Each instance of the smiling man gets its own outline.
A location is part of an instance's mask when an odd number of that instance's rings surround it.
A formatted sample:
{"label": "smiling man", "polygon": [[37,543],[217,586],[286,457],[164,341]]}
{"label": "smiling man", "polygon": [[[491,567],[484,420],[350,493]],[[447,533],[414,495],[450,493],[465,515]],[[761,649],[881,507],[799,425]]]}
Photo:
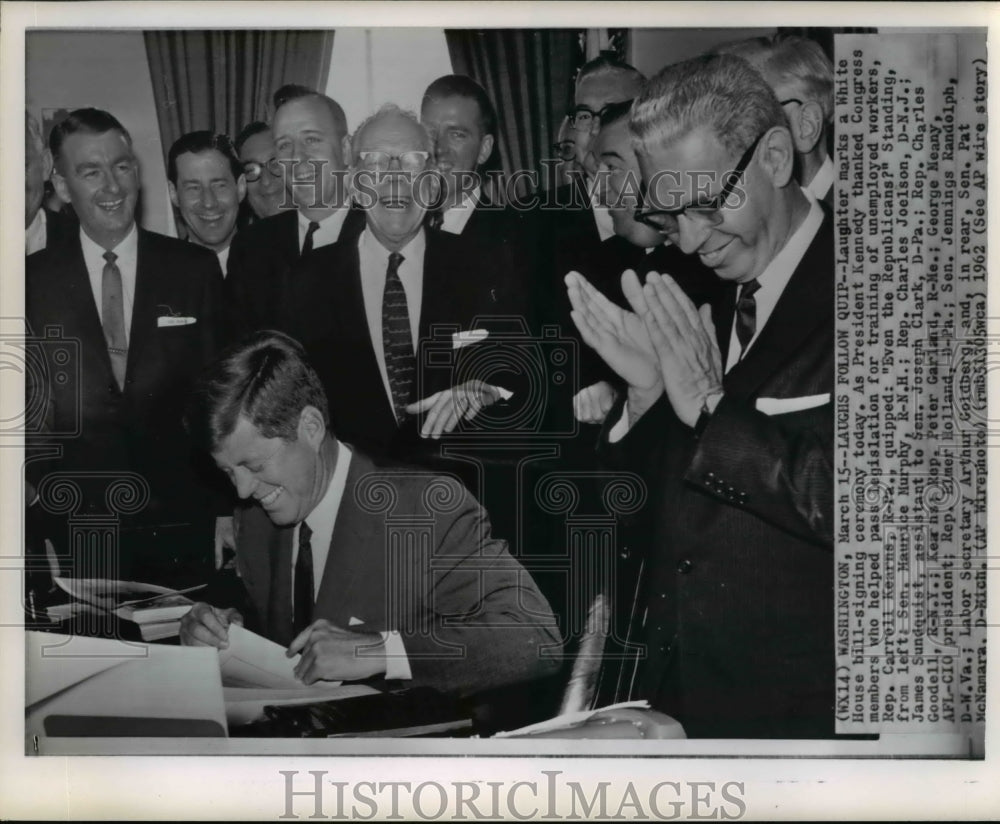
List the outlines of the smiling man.
{"label": "smiling man", "polygon": [[648,560],[644,620],[637,637],[647,649],[638,680],[641,696],[682,722],[690,737],[830,737],[834,735],[832,394],[834,370],[833,241],[830,216],[792,178],[796,150],[782,108],[765,81],[740,58],[725,55],[699,58],[668,67],[653,79],[634,104],[629,124],[647,192],[635,218],[659,229],[684,253],[695,254],[728,285],[712,303],[697,309],[672,279],[653,272],[643,287],[631,271],[623,279],[623,290],[634,312],[615,306],[575,273],[566,279],[581,335],[628,384],[627,402],[608,415],[607,449],[650,480],[656,531]]}
{"label": "smiling man", "polygon": [[346,117],[339,104],[327,96],[304,87],[289,85],[279,89],[274,93],[275,113],[271,126],[275,157],[289,197],[296,207],[257,221],[237,236],[230,255],[228,276],[225,285],[230,324],[235,338],[259,329],[276,328],[290,273],[300,259],[325,246],[336,244],[342,239],[354,241],[364,224],[362,215],[349,209],[349,200],[345,185],[346,171],[342,142],[347,133]]}
{"label": "smiling man", "polygon": [[[241,521],[236,558],[247,596],[246,606],[221,608],[204,603],[196,604],[181,622],[182,643],[225,647],[230,624],[246,624],[288,648],[288,656],[300,654],[294,674],[305,683],[383,677],[464,695],[540,678],[558,670],[559,635],[549,605],[503,541],[491,537],[488,515],[455,480],[429,473],[375,466],[367,456],[339,440],[330,424],[326,394],[297,341],[277,332],[260,332],[229,352],[203,377],[186,416],[190,430],[231,480],[241,498],[252,501]],[[413,526],[411,536],[389,524],[399,519]]]}
{"label": "smiling man", "polygon": [[293,271],[281,328],[305,344],[331,402],[331,418],[340,437],[376,455],[413,448],[412,436],[437,439],[501,398],[501,391],[480,379],[452,384],[453,369],[428,369],[419,351],[437,326],[469,333],[474,320],[497,313],[493,295],[481,285],[503,278],[492,270],[502,262],[488,258],[475,261],[482,271],[470,278],[468,249],[459,236],[424,228],[427,207],[437,201],[439,179],[433,167],[431,137],[413,114],[389,104],[361,124],[351,140],[344,140],[344,155],[350,157],[353,195],[365,218],[365,229],[354,243],[341,243],[316,251]]}
{"label": "smiling man", "polygon": [[234,142],[236,152],[243,167],[243,174],[246,181],[247,200],[255,217],[261,219],[275,215],[286,207],[286,193],[283,182],[284,176],[282,167],[277,160],[273,136],[269,125],[261,121],[254,121],[243,128]]}
{"label": "smiling man", "polygon": [[167,173],[171,201],[178,210],[189,232],[189,240],[216,252],[222,272],[225,276],[231,243],[236,233],[239,208],[246,194],[246,183],[241,166],[229,137],[206,131],[195,131],[182,136],[172,145],[168,154]]}
{"label": "smiling man", "polygon": [[214,358],[218,348],[222,277],[217,260],[208,250],[136,227],[135,212],[140,193],[139,170],[129,133],[114,116],[98,109],[80,109],[71,113],[51,130],[50,147],[55,167],[53,182],[60,199],[72,205],[80,223],[75,236],[28,257],[25,302],[29,324],[39,335],[50,329],[77,343],[79,382],[60,380],[62,369],[42,376],[46,383],[28,390],[46,401],[45,432],[78,432],[77,437],[60,440],[61,456],[28,464],[28,478],[39,488],[48,472],[72,473],[80,494],[77,514],[105,514],[113,498],[107,490],[109,482],[136,485],[137,500],[147,499],[145,505],[121,517],[119,556],[74,556],[66,543],[68,528],[64,520],[52,539],[67,564],[64,574],[85,577],[119,577],[173,583],[196,582],[212,569],[213,533],[222,539],[228,520],[214,518],[226,511],[228,499],[213,496],[210,476],[201,473],[180,423],[186,393],[199,371]]}

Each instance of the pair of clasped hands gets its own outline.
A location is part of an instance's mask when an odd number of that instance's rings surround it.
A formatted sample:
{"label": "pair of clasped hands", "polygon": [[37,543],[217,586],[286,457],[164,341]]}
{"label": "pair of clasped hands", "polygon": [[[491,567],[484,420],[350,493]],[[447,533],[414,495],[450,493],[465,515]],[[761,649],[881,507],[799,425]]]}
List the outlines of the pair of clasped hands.
{"label": "pair of clasped hands", "polygon": [[[625,310],[610,300],[577,272],[571,272],[564,277],[572,309],[571,316],[585,343],[596,351],[612,370],[628,384],[628,411],[630,424],[637,419],[665,393],[677,417],[688,426],[694,427],[708,396],[721,394],[723,367],[709,306],[696,307],[669,275],[649,272],[643,285],[633,269],[622,274],[622,290],[633,311]],[[604,381],[582,389],[574,399],[575,415],[583,422],[601,423],[615,402],[614,389]]]}
{"label": "pair of clasped hands", "polygon": [[[383,637],[378,633],[350,631],[339,627],[324,619],[317,619],[293,639],[285,654],[289,658],[301,653],[301,658],[294,668],[294,675],[307,686],[319,681],[349,681],[362,679],[384,673],[386,669]],[[243,616],[235,609],[219,609],[200,601],[181,619],[180,638],[182,644],[193,646],[210,646],[224,650],[228,645],[228,631],[232,624],[243,626]]]}

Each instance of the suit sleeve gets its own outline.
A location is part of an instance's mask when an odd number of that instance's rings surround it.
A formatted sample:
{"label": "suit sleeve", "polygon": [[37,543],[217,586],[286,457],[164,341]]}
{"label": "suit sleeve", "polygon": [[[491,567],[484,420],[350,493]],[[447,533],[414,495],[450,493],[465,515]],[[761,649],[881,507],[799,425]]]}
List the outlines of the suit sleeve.
{"label": "suit sleeve", "polygon": [[829,405],[786,415],[768,416],[747,403],[723,397],[698,441],[684,478],[722,502],[748,509],[778,527],[798,536],[833,547],[833,419]]}
{"label": "suit sleeve", "polygon": [[423,607],[424,625],[400,630],[415,683],[462,695],[543,677],[558,671],[561,661],[561,640],[552,611],[527,571],[508,553],[505,541],[490,538],[487,513],[467,494],[456,515],[437,518],[440,538],[427,575],[428,589]]}

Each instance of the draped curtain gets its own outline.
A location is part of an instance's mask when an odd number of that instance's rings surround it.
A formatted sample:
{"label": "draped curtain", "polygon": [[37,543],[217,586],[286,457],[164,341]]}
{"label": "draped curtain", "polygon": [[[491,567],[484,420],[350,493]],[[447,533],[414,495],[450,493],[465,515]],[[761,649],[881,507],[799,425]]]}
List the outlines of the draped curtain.
{"label": "draped curtain", "polygon": [[[579,64],[578,30],[446,30],[445,35],[454,72],[471,76],[483,86],[497,109],[499,154],[503,172],[509,177],[518,170],[538,170],[542,159],[550,158],[560,123],[572,100],[574,72]],[[519,195],[527,194],[526,189],[519,185]]]}
{"label": "draped curtain", "polygon": [[242,127],[255,120],[269,120],[271,96],[274,90],[287,83],[298,83],[324,92],[334,34],[333,30],[283,31],[223,30],[198,31],[146,31],[145,41],[165,157],[176,138],[190,131],[206,129],[235,137]]}

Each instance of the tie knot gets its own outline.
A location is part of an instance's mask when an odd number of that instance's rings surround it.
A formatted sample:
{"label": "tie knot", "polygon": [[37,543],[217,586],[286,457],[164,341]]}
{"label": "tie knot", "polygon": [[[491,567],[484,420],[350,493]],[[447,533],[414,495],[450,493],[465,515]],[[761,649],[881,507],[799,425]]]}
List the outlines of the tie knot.
{"label": "tie knot", "polygon": [[311,234],[318,230],[320,224],[316,221],[310,221],[308,225],[308,229],[307,231]]}
{"label": "tie knot", "polygon": [[405,259],[401,253],[397,252],[392,252],[389,256],[388,264],[390,269],[394,271],[398,270],[399,266]]}
{"label": "tie knot", "polygon": [[102,255],[108,264],[115,264],[117,258],[117,254],[111,251],[107,251]]}
{"label": "tie knot", "polygon": [[742,285],[740,296],[740,300],[752,298],[755,293],[760,289],[761,285],[757,279],[752,279]]}
{"label": "tie knot", "polygon": [[300,547],[307,546],[311,543],[312,530],[304,520],[300,525],[299,543]]}

